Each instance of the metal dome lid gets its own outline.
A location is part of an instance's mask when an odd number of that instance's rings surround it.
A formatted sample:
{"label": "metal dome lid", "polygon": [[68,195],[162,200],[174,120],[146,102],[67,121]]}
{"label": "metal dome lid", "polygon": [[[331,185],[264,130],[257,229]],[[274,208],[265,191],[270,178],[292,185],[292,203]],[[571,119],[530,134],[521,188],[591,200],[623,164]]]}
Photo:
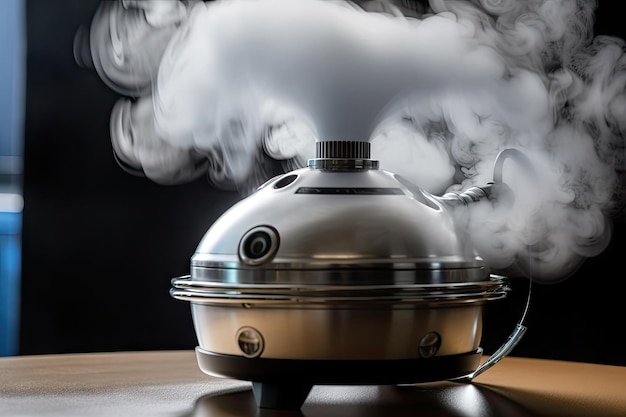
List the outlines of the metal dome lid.
{"label": "metal dome lid", "polygon": [[278,176],[268,181],[255,192],[235,205],[221,216],[204,235],[191,259],[191,278],[195,280],[219,283],[291,285],[391,285],[477,282],[488,279],[489,273],[485,262],[476,254],[467,234],[459,228],[445,199],[431,195],[393,173],[378,169],[378,161],[370,159],[369,142],[333,142],[317,142],[317,157],[309,161],[308,167]]}

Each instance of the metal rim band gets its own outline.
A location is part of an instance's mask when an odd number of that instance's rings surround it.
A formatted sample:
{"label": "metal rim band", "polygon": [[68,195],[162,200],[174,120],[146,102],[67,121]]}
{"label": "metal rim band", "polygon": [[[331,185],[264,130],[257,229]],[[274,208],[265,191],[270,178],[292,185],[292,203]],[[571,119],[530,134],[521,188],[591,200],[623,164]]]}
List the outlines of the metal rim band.
{"label": "metal rim band", "polygon": [[272,286],[264,285],[219,284],[203,282],[196,282],[186,277],[173,280],[170,295],[174,298],[203,304],[270,305],[282,306],[325,305],[361,306],[366,305],[408,305],[457,305],[487,301],[506,297],[509,289],[505,284],[505,277],[493,276],[491,280],[482,282],[402,286],[395,285],[345,286],[310,286],[306,287],[298,286],[289,287],[276,285]]}

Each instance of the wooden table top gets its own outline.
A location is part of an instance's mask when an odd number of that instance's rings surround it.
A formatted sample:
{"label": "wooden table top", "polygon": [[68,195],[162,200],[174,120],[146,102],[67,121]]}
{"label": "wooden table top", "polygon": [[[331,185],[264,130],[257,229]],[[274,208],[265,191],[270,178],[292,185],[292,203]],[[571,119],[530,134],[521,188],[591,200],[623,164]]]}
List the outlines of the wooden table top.
{"label": "wooden table top", "polygon": [[300,411],[276,411],[256,408],[249,382],[207,376],[199,371],[194,351],[152,351],[148,352],[128,352],[23,356],[0,358],[0,417],[43,416],[135,417],[150,416],[196,417],[263,417],[282,416],[325,417],[426,416],[430,417],[503,416],[626,417],[626,367],[547,360],[508,357],[478,377],[470,384],[440,382],[407,386],[315,386]]}

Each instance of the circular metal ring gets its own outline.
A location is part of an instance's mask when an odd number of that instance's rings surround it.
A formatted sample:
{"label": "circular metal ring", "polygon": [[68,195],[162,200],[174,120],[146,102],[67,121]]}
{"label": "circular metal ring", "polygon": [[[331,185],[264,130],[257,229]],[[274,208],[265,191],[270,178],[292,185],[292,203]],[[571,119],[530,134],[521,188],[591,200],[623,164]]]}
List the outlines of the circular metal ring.
{"label": "circular metal ring", "polygon": [[245,264],[254,266],[262,264],[272,259],[278,250],[279,242],[278,234],[276,230],[268,226],[258,226],[245,233],[240,242],[239,247],[239,257]]}

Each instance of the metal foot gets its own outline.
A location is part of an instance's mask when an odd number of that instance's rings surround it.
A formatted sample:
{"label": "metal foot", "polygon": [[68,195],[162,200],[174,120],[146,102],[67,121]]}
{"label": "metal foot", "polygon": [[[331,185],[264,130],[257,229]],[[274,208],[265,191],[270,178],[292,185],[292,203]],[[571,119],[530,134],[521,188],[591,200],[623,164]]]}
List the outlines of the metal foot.
{"label": "metal foot", "polygon": [[279,409],[288,410],[286,409],[296,410],[301,408],[312,389],[312,385],[294,384],[284,383],[286,384],[274,384],[270,383],[252,382],[254,396],[258,407],[263,408]]}

